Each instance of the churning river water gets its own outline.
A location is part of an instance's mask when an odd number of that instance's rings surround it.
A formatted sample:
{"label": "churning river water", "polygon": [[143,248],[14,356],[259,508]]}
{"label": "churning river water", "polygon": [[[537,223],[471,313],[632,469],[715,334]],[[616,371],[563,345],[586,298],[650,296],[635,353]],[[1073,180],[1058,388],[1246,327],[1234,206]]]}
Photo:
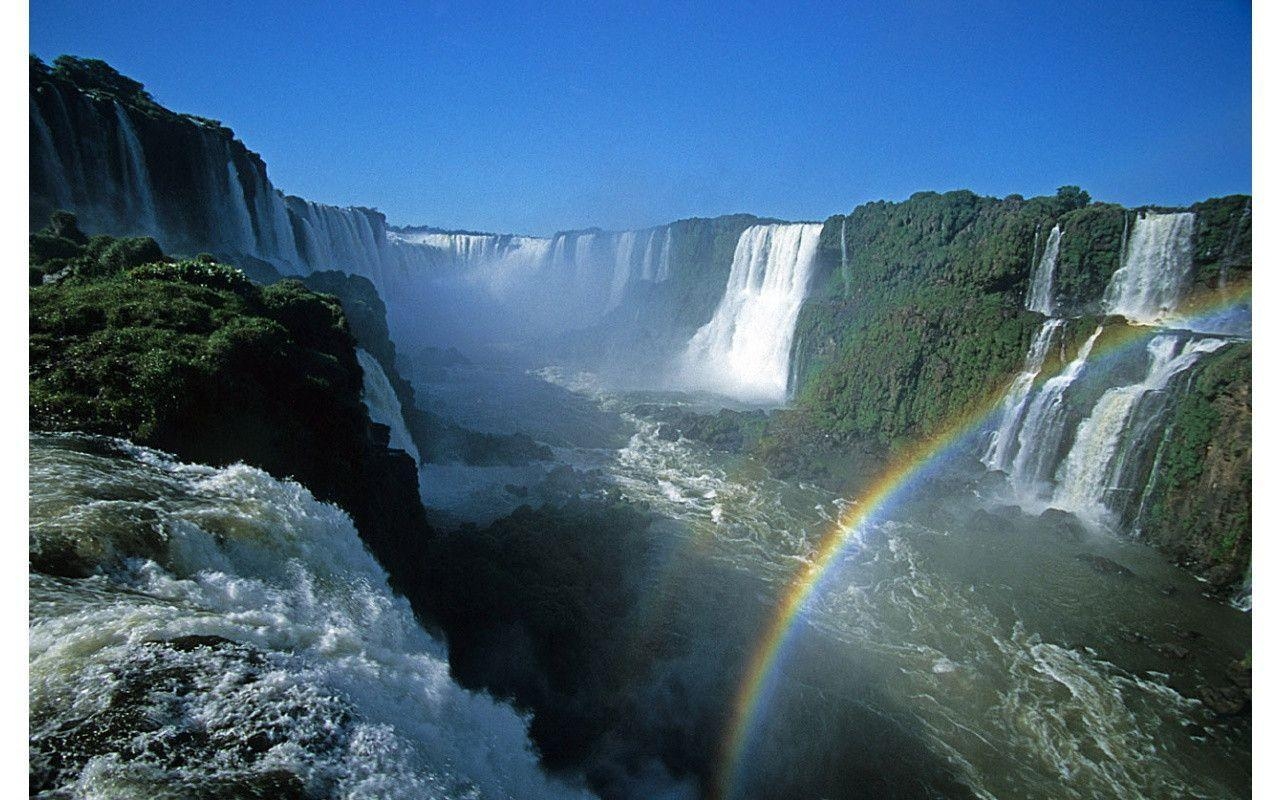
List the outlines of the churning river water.
{"label": "churning river water", "polygon": [[[31,793],[47,797],[526,797],[582,795],[586,790],[543,774],[526,736],[527,719],[500,702],[462,689],[449,678],[445,646],[422,631],[342,514],[297,486],[244,466],[217,469],[179,464],[158,453],[98,439],[31,437]],[[1219,719],[1196,698],[1250,650],[1250,615],[1202,596],[1199,583],[1143,545],[1083,528],[1053,526],[1000,505],[975,457],[941,473],[930,487],[857,535],[797,617],[773,679],[752,699],[756,712],[725,794],[763,797],[775,776],[808,770],[864,776],[847,796],[881,796],[891,780],[899,796],[972,796],[988,798],[1248,797],[1251,729],[1247,719]],[[640,402],[714,406],[704,396],[605,392],[587,375],[466,366],[417,384],[433,408],[482,431],[524,431],[555,446],[557,462],[590,473],[655,514],[650,534],[667,542],[659,568],[650,572],[633,640],[642,649],[657,631],[680,631],[686,646],[665,666],[734,686],[726,666],[754,650],[786,587],[852,502],[815,486],[774,479],[754,461],[659,435],[658,425],[631,412]],[[486,521],[525,501],[509,485],[535,481],[549,466],[486,469],[448,465],[422,470],[423,499],[453,519]],[[692,783],[673,781],[669,793],[693,792]]]}

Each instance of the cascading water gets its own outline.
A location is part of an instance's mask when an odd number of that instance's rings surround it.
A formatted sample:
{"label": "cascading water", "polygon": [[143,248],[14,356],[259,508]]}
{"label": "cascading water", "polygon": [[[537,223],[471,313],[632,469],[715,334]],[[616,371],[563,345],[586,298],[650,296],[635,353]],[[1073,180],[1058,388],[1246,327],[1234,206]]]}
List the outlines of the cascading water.
{"label": "cascading water", "polygon": [[1064,323],[1062,319],[1049,319],[1044,322],[1033,341],[1026,358],[1023,371],[1015,378],[1003,401],[999,424],[991,439],[982,461],[990,469],[1008,471],[1017,442],[1016,435],[1024,419],[1034,382],[1042,369],[1046,357],[1055,336]]}
{"label": "cascading water", "polygon": [[791,347],[796,319],[807,294],[822,224],[772,224],[752,226],[744,231],[738,241],[725,293],[711,320],[694,334],[680,359],[679,371],[684,384],[753,402],[782,402],[786,397]]}
{"label": "cascading water", "polygon": [[1065,393],[1084,369],[1096,341],[1103,331],[1103,327],[1099,325],[1082,346],[1074,359],[1061,373],[1046,381],[1031,401],[1017,435],[1018,449],[1011,462],[1009,474],[1010,483],[1025,497],[1041,496],[1056,464],[1067,421]]}
{"label": "cascading water", "polygon": [[[447,334],[493,328],[498,342],[592,326],[626,303],[632,291],[649,298],[648,288],[671,279],[674,238],[671,225],[620,232],[584,231],[560,233],[550,238],[389,229],[382,214],[362,207],[341,208],[285,196],[270,184],[263,162],[218,126],[180,117],[145,116],[125,101],[102,98],[54,82],[31,94],[32,228],[42,227],[54,209],[76,212],[86,233],[154,236],[166,251],[176,253],[210,252],[230,260],[266,261],[283,275],[335,269],[369,278],[388,305],[389,322],[399,335],[421,332],[422,309],[433,309]],[[180,154],[185,163],[173,164],[174,153],[147,150],[168,137],[191,143]]]}
{"label": "cascading water", "polygon": [[405,422],[401,404],[384,370],[376,358],[362,348],[357,348],[356,352],[358,360],[363,372],[363,391],[362,398],[373,421],[386,426],[390,429],[390,447],[402,450],[409,454],[420,467],[421,457]]}
{"label": "cascading water", "polygon": [[126,191],[124,195],[126,201],[129,205],[127,213],[136,220],[143,231],[151,233],[158,232],[159,228],[154,200],[141,145],[132,125],[120,103],[113,103],[118,128],[121,147],[123,152],[121,160],[126,169],[123,181]]}
{"label": "cascading water", "polygon": [[849,277],[848,272],[848,257],[846,233],[847,217],[841,217],[840,237],[841,257],[841,274],[847,282]]}
{"label": "cascading water", "polygon": [[1061,235],[1060,226],[1054,225],[1047,238],[1044,252],[1033,272],[1026,305],[1027,309],[1050,316],[1054,313],[1053,280],[1058,258]]}
{"label": "cascading water", "polygon": [[30,449],[31,570],[29,631],[31,795],[130,798],[211,797],[330,797],[363,798],[585,797],[543,774],[529,743],[525,719],[507,705],[460,688],[450,677],[445,647],[421,629],[408,603],[389,589],[386,577],[341,509],[318,502],[303,488],[242,464],[220,469],[176,463],[162,454],[118,442],[67,436],[34,437]]}
{"label": "cascading water", "polygon": [[1169,214],[1146,213],[1135,221],[1128,241],[1126,257],[1121,268],[1114,273],[1105,292],[1103,303],[1105,313],[1121,315],[1138,324],[1155,324],[1174,312],[1186,288],[1192,265],[1192,237],[1195,215],[1189,211]]}
{"label": "cascading water", "polygon": [[1052,505],[1102,524],[1107,523],[1121,504],[1129,499],[1139,486],[1129,469],[1139,452],[1151,445],[1153,432],[1168,404],[1168,388],[1171,381],[1194,365],[1200,357],[1223,346],[1227,340],[1214,338],[1192,339],[1171,335],[1161,335],[1152,339],[1147,348],[1150,362],[1146,377],[1138,383],[1108,389],[1096,403],[1091,413],[1079,426],[1073,446],[1059,469]]}

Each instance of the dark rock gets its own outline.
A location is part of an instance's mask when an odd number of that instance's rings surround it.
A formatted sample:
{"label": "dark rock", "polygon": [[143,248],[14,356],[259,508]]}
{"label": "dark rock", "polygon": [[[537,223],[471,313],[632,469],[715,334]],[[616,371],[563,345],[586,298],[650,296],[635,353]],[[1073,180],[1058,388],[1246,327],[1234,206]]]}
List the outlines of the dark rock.
{"label": "dark rock", "polygon": [[1234,686],[1224,686],[1220,687],[1201,687],[1200,698],[1205,706],[1215,713],[1224,716],[1236,715],[1242,713],[1247,705],[1246,697],[1243,691]]}
{"label": "dark rock", "polygon": [[507,484],[503,487],[505,491],[513,496],[523,498],[528,496],[529,492],[528,487],[511,484]]}
{"label": "dark rock", "polygon": [[1058,509],[1050,508],[1043,511],[1039,518],[1043,524],[1044,531],[1067,541],[1076,542],[1082,541],[1087,531],[1074,514]]}
{"label": "dark rock", "polygon": [[1083,553],[1076,556],[1077,560],[1083,562],[1096,572],[1100,574],[1128,578],[1134,577],[1134,573],[1126,567],[1108,558],[1094,554]]}
{"label": "dark rock", "polygon": [[1120,630],[1119,635],[1124,641],[1132,643],[1138,643],[1147,641],[1149,637],[1142,633],[1134,630],[1125,628]]}
{"label": "dark rock", "polygon": [[1235,661],[1230,666],[1228,670],[1228,676],[1233,683],[1242,689],[1247,693],[1251,691],[1251,667],[1244,661]]}
{"label": "dark rock", "polygon": [[1165,596],[1170,597],[1178,595],[1178,591],[1175,587],[1169,586],[1165,586],[1160,589],[1160,593]]}
{"label": "dark rock", "polygon": [[202,648],[215,649],[225,647],[235,647],[236,643],[224,637],[213,635],[187,635],[164,641],[165,645],[174,650],[182,652],[189,652]]}
{"label": "dark rock", "polygon": [[1163,643],[1154,645],[1152,649],[1158,654],[1166,658],[1178,660],[1184,660],[1190,657],[1190,651],[1186,648],[1174,643]]}

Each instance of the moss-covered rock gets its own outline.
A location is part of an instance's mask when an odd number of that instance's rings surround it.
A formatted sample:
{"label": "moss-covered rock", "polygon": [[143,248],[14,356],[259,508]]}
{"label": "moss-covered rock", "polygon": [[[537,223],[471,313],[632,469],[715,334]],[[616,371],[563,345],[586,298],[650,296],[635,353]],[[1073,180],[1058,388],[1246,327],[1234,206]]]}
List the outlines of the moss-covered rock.
{"label": "moss-covered rock", "polygon": [[[83,244],[46,232],[78,249],[57,248],[60,278],[30,289],[30,423],[33,430],[86,432],[117,436],[171,452],[184,459],[216,465],[242,461],[305,484],[317,497],[341,505],[396,578],[405,572],[390,566],[430,535],[418,495],[415,465],[402,452],[387,450],[388,430],[371,422],[361,400],[362,378],[353,339],[338,301],[291,280],[259,288],[236,269],[203,260],[132,262],[155,255],[154,242],[96,237]],[[50,261],[33,261],[36,270],[48,270]]]}
{"label": "moss-covered rock", "polygon": [[1217,589],[1224,589],[1241,581],[1251,565],[1251,455],[1251,343],[1234,343],[1204,358],[1196,370],[1185,398],[1180,401],[1161,442],[1153,475],[1139,522],[1143,537],[1206,576]]}

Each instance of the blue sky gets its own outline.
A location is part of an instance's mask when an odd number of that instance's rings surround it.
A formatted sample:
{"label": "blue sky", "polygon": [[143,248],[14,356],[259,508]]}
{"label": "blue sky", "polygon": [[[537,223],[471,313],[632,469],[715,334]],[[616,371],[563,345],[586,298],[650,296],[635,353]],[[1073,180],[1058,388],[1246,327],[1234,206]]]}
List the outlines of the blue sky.
{"label": "blue sky", "polygon": [[1108,201],[1177,205],[1220,194],[1250,191],[1250,10],[1248,2],[932,2],[709,4],[389,3],[228,2],[189,4],[31,0],[31,51],[48,60],[63,52],[106,59],[172,109],[221,119],[266,160],[273,183],[287,192],[326,203],[374,205],[394,222],[534,233],[595,225],[618,228],[742,211],[788,219],[821,219],[873,199],[901,199],[918,190],[968,188],[986,194],[1042,194],[1071,182]]}

